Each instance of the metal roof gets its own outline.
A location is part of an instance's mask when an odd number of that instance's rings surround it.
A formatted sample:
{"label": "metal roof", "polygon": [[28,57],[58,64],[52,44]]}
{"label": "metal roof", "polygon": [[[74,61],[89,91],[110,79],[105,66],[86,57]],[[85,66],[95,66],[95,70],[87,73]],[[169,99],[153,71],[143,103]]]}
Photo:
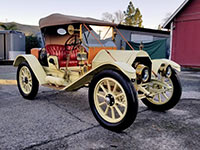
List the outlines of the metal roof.
{"label": "metal roof", "polygon": [[40,19],[39,24],[40,28],[48,27],[53,26],[61,25],[72,24],[78,23],[83,24],[95,25],[102,26],[116,26],[118,25],[110,22],[105,21],[92,18],[86,17],[81,17],[65,15],[56,13],[57,14],[52,14],[44,18]]}
{"label": "metal roof", "polygon": [[171,33],[168,31],[159,30],[155,29],[145,28],[136,27],[132,26],[124,25],[119,24],[117,27],[119,29],[128,30],[133,31],[146,32],[151,33],[164,34],[168,35]]}
{"label": "metal roof", "polygon": [[169,29],[170,28],[170,24],[172,21],[176,16],[183,8],[183,7],[187,6],[185,5],[189,3],[188,2],[192,1],[190,0],[185,0],[178,8],[169,18],[163,25],[163,28],[168,28]]}

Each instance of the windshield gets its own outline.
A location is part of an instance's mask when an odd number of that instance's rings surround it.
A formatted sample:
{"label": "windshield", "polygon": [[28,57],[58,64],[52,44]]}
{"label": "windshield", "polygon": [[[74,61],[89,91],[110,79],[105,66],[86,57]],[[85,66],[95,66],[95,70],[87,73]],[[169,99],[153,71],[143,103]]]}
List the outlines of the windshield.
{"label": "windshield", "polygon": [[[91,28],[90,32],[83,27],[84,28],[83,31],[83,44],[84,42],[87,46],[88,47],[102,47],[103,44],[104,47],[116,47],[115,43],[112,40],[112,31],[111,27],[105,26],[98,26],[90,25],[89,27]],[[102,44],[102,46],[100,43],[99,42],[103,43]]]}
{"label": "windshield", "polygon": [[107,26],[90,26],[97,35],[98,33],[99,38],[102,40],[109,39],[107,38],[112,38],[112,32],[111,27]]}

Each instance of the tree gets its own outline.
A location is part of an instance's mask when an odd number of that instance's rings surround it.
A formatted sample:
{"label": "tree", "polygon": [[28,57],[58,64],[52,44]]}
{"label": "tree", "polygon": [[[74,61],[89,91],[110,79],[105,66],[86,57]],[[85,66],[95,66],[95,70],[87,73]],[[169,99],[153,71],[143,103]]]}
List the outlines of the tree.
{"label": "tree", "polygon": [[142,27],[142,22],[143,22],[141,13],[139,9],[137,7],[135,13],[134,17],[135,23],[134,21],[134,26]]}
{"label": "tree", "polygon": [[115,20],[114,15],[108,12],[106,12],[102,14],[102,18],[104,21],[115,22]]}
{"label": "tree", "polygon": [[133,26],[142,27],[142,22],[143,22],[141,13],[139,9],[140,8],[135,8],[132,2],[133,1],[130,1],[126,11],[124,11],[125,18],[124,20],[124,24],[126,25]]}
{"label": "tree", "polygon": [[112,14],[108,12],[103,13],[102,15],[102,19],[105,21],[113,22],[118,24],[122,24],[122,23],[124,20],[124,15],[122,11],[120,10],[117,11],[113,13],[115,14]]}
{"label": "tree", "polygon": [[173,13],[170,12],[166,13],[164,18],[162,19],[162,23],[160,24],[163,24],[169,19],[172,14]]}
{"label": "tree", "polygon": [[120,10],[119,10],[114,13],[115,17],[116,23],[121,24],[123,23],[124,19],[124,15],[122,11]]}
{"label": "tree", "polygon": [[158,30],[162,30],[163,28],[164,23],[169,19],[172,14],[173,13],[168,12],[168,14],[167,12],[165,16],[162,20],[162,21],[158,26]]}
{"label": "tree", "polygon": [[12,23],[8,24],[7,25],[5,24],[0,24],[0,28],[1,27],[5,30],[17,30],[17,28],[16,24]]}
{"label": "tree", "polygon": [[30,35],[31,36],[26,36],[26,54],[30,54],[30,50],[33,48],[39,48],[40,46],[40,42],[36,36]]}

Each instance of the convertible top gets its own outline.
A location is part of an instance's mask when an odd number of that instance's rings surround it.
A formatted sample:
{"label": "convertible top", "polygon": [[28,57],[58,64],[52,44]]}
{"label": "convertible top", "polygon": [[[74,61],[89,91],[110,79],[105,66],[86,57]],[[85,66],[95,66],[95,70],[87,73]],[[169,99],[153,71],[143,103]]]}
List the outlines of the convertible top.
{"label": "convertible top", "polygon": [[109,22],[96,19],[87,17],[85,18],[86,17],[81,17],[65,15],[56,13],[57,14],[52,14],[48,16],[41,19],[40,18],[39,24],[40,28],[48,27],[52,26],[61,25],[72,24],[76,23],[93,25],[104,26],[116,26],[118,25],[110,22]]}

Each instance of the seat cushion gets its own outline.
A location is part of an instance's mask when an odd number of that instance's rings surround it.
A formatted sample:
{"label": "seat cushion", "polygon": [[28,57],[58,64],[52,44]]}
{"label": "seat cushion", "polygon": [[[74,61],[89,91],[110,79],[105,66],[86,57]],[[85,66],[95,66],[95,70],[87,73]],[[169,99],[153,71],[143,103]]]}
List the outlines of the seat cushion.
{"label": "seat cushion", "polygon": [[57,56],[58,58],[58,60],[64,60],[66,56],[66,52],[65,47],[64,45],[47,45],[46,48],[47,53],[49,53],[51,55]]}
{"label": "seat cushion", "polygon": [[[71,49],[74,47],[72,46],[68,46],[66,47],[63,45],[49,44],[51,45],[46,45],[46,50],[48,54],[49,52],[49,55],[53,55],[58,57],[59,65],[59,67],[65,67],[67,62],[68,55],[70,54],[70,60],[68,65],[69,67],[72,66],[78,66],[79,62],[78,64],[77,57],[78,49],[74,49],[72,52]],[[70,52],[70,50],[71,51],[71,55]],[[67,51],[66,49],[67,47]]]}

